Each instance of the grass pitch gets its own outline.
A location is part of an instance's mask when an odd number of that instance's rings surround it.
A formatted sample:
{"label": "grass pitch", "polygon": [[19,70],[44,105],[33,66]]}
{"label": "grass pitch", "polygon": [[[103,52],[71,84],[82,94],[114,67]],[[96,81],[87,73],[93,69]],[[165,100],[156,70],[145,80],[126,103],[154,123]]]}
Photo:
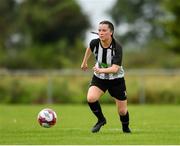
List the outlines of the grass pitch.
{"label": "grass pitch", "polygon": [[[130,126],[132,130],[132,134],[126,134],[122,133],[121,126],[115,105],[102,105],[103,111],[107,119],[107,124],[102,128],[100,132],[94,134],[90,132],[91,128],[96,122],[96,118],[92,114],[89,109],[87,105],[28,105],[0,105],[0,144],[26,145],[31,144],[36,145],[43,144],[50,145],[54,144],[65,145],[67,144],[72,145],[82,145],[80,144],[89,145],[93,144],[104,145],[116,145],[147,144],[149,145],[154,144],[163,144],[174,145],[180,144],[180,109],[179,105],[129,105],[130,121]],[[54,127],[50,128],[44,128],[39,125],[37,121],[37,115],[40,110],[48,107],[53,109],[56,111],[58,118],[57,123]]]}

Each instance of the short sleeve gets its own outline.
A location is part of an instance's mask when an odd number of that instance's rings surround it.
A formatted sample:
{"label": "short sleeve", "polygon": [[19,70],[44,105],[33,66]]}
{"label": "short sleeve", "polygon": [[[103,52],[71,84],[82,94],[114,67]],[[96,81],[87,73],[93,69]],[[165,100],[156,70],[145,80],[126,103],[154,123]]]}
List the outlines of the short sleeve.
{"label": "short sleeve", "polygon": [[97,46],[99,42],[99,39],[95,39],[91,40],[91,42],[89,43],[89,47],[93,53],[95,46]]}
{"label": "short sleeve", "polygon": [[112,60],[112,64],[115,64],[121,66],[122,62],[122,47],[118,44],[116,44],[116,46],[114,50],[114,55]]}

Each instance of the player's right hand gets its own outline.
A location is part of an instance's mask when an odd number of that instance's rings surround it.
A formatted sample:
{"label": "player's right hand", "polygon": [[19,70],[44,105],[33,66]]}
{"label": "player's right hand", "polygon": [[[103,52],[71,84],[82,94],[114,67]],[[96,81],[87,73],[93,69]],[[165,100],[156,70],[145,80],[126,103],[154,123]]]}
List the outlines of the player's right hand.
{"label": "player's right hand", "polygon": [[89,68],[88,67],[87,63],[82,63],[81,65],[81,69],[84,71],[85,71]]}

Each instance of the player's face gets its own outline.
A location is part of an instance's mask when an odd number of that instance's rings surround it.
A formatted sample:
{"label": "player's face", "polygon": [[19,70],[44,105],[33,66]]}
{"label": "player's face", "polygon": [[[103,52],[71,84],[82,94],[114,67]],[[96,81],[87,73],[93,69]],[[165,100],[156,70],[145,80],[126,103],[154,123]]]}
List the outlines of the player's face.
{"label": "player's face", "polygon": [[100,24],[98,29],[98,33],[100,40],[105,41],[111,39],[112,32],[108,26],[107,24]]}

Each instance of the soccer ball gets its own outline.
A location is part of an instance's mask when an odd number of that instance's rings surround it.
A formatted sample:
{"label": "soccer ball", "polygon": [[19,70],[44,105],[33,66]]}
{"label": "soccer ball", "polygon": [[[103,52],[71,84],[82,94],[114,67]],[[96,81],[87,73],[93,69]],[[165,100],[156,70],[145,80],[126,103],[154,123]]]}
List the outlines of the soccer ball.
{"label": "soccer ball", "polygon": [[49,128],[55,125],[56,124],[57,116],[55,112],[56,111],[51,110],[53,109],[45,108],[47,109],[42,109],[39,113],[37,118],[39,123],[42,127]]}

